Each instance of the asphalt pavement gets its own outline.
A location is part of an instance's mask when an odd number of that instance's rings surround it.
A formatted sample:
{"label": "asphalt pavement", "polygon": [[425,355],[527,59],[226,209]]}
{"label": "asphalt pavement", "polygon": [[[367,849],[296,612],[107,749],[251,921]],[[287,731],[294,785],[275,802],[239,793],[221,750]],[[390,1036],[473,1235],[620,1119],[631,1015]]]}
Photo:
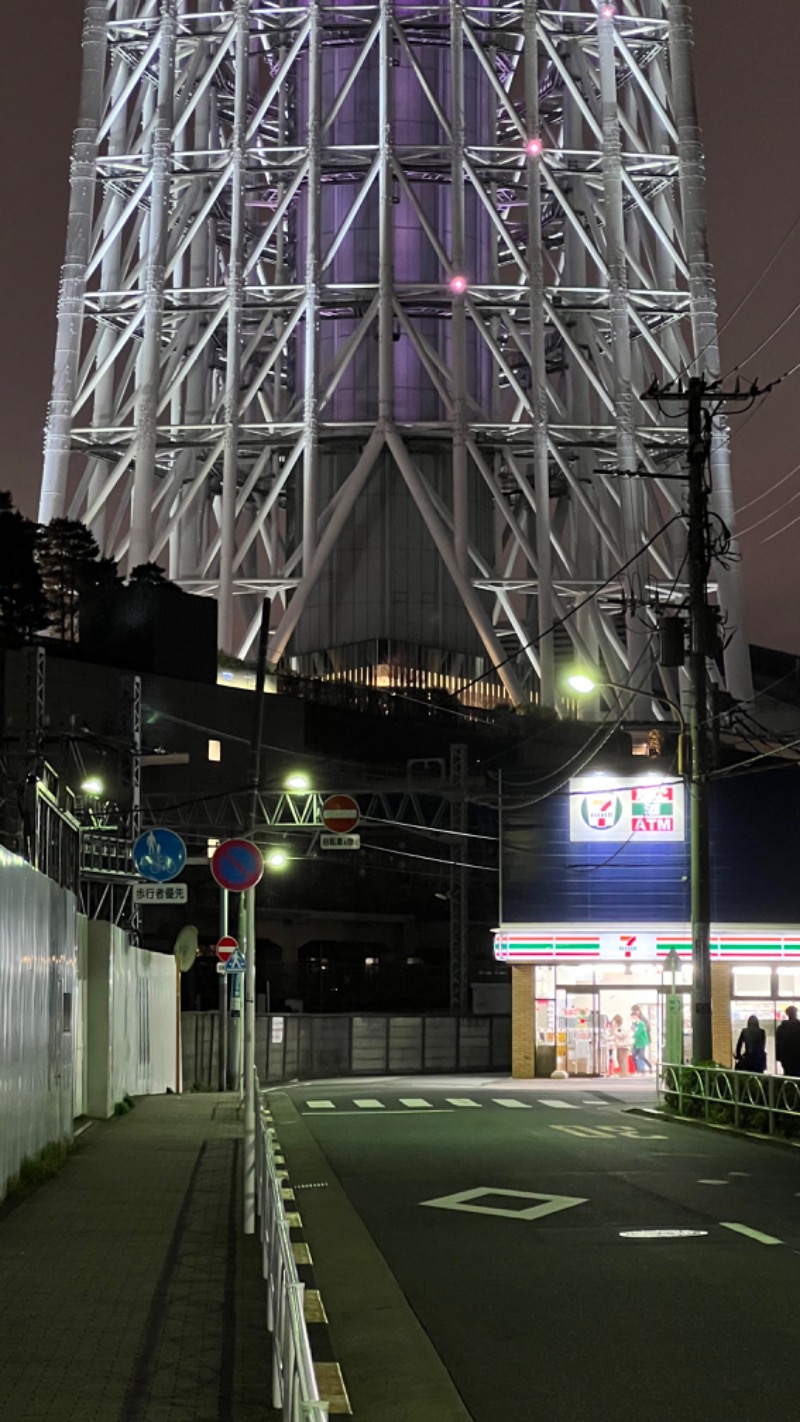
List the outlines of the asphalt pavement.
{"label": "asphalt pavement", "polygon": [[[650,1083],[555,1082],[519,1085],[506,1081],[419,1078],[306,1084],[270,1096],[318,1271],[338,1249],[339,1275],[327,1279],[326,1300],[334,1341],[340,1324],[340,1352],[357,1418],[469,1416],[476,1422],[578,1422],[631,1417],[640,1422],[771,1420],[792,1407],[800,1329],[800,1153],[723,1133],[627,1113],[626,1107],[649,1100]],[[365,1316],[389,1397],[413,1375],[414,1337],[432,1344],[453,1399],[402,1412],[359,1385],[366,1360],[348,1356],[358,1338],[357,1279],[368,1276],[368,1249],[381,1256],[420,1327],[396,1353]],[[341,1267],[346,1232],[322,1203],[325,1187],[342,1192],[364,1229],[348,1286],[347,1323],[336,1316],[347,1270]]]}

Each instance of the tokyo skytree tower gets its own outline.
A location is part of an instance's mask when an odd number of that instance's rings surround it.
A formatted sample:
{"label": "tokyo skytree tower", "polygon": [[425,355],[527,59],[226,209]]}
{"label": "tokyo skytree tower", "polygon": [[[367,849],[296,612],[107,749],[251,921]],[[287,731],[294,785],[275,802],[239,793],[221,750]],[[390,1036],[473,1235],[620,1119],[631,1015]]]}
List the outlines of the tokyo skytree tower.
{"label": "tokyo skytree tower", "polygon": [[[312,0],[87,0],[79,122],[74,139],[67,249],[59,299],[55,371],[46,435],[40,518],[80,517],[124,569],[154,559],[186,590],[218,599],[220,647],[243,657],[254,643],[264,594],[272,596],[271,658],[305,673],[398,685],[452,687],[484,672],[512,700],[557,704],[556,658],[569,655],[604,667],[610,680],[639,685],[658,613],[678,606],[686,595],[684,502],[685,436],[678,413],[641,398],[653,380],[719,375],[715,297],[706,239],[703,160],[694,99],[690,10],[686,0],[498,0],[494,3]],[[748,695],[748,658],[736,563],[711,571],[727,627],[726,678],[733,695]],[[726,428],[718,425],[712,445],[713,507],[730,529],[734,521]]]}

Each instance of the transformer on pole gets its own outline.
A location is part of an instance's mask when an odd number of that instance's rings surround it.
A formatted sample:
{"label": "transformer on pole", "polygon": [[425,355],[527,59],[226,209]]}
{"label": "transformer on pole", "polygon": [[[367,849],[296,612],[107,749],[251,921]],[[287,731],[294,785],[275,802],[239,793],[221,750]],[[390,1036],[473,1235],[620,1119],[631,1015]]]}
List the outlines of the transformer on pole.
{"label": "transformer on pole", "polygon": [[[74,147],[67,252],[59,301],[56,366],[48,422],[39,518],[81,517],[123,567],[158,559],[182,588],[218,600],[220,647],[243,656],[254,646],[264,596],[272,598],[271,660],[304,673],[447,691],[486,671],[491,694],[555,705],[558,649],[605,666],[610,680],[648,686],[653,608],[685,600],[685,530],[679,521],[641,550],[681,508],[682,484],[669,478],[686,464],[680,423],[640,398],[653,379],[718,375],[715,302],[703,210],[703,166],[694,106],[689,5],[684,0],[440,3],[221,0],[87,0],[80,114]],[[744,699],[751,687],[736,565],[714,574],[728,623],[727,687]],[[724,423],[713,441],[714,501],[730,527],[733,506]]]}

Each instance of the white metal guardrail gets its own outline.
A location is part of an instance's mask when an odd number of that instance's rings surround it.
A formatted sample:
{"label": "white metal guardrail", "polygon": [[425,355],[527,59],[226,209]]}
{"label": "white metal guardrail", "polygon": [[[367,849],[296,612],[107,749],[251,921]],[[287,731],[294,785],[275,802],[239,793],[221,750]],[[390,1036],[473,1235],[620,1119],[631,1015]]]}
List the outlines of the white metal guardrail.
{"label": "white metal guardrail", "polygon": [[267,1326],[272,1336],[272,1404],[291,1422],[320,1422],[329,1415],[328,1403],[319,1397],[303,1307],[304,1287],[298,1276],[275,1156],[275,1137],[263,1111],[260,1084],[256,1073],[256,1198],[262,1254],[262,1268],[267,1290]]}
{"label": "white metal guardrail", "polygon": [[661,1063],[658,1068],[658,1092],[660,1101],[683,1116],[705,1120],[715,1124],[727,1124],[768,1134],[800,1135],[800,1079],[789,1076],[754,1073],[709,1066],[673,1065]]}

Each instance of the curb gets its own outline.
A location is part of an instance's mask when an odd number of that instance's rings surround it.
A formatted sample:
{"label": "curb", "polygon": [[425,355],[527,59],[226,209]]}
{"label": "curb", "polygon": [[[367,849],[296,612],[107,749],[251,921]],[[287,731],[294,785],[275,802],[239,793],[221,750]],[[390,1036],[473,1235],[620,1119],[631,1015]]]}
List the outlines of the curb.
{"label": "curb", "polygon": [[629,1107],[623,1112],[662,1122],[670,1122],[706,1130],[712,1130],[759,1143],[792,1150],[800,1149],[800,1140],[794,1141],[750,1131],[730,1125],[706,1121],[704,1119],[685,1117],[657,1108]]}

